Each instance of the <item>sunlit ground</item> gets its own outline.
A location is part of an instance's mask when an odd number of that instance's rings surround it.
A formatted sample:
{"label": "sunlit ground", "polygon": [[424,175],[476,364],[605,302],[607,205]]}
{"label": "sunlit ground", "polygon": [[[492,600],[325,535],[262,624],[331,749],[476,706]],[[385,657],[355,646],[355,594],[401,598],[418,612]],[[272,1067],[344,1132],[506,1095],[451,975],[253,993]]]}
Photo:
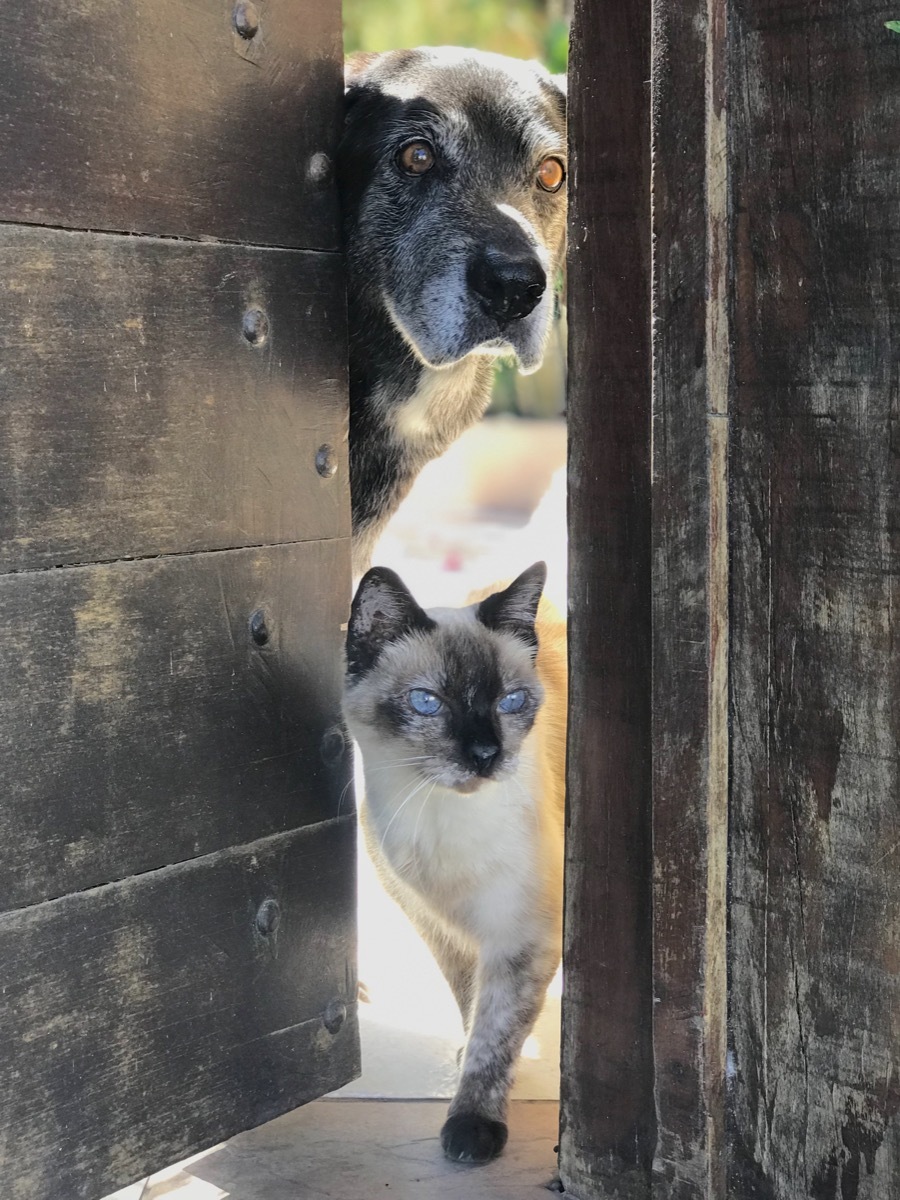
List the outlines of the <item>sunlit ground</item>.
{"label": "sunlit ground", "polygon": [[[547,593],[564,613],[566,592],[565,423],[492,418],[471,430],[441,459],[425,469],[376,550],[373,562],[396,569],[423,606],[463,604],[471,590],[514,576],[540,558],[548,563]],[[359,862],[359,971],[366,998],[360,1006],[363,1076],[337,1094],[373,1097],[450,1097],[455,1089],[456,1057],[463,1035],[456,1004],[433,958],[398,906],[384,892],[363,850]],[[560,979],[556,977],[543,1014],[525,1046],[514,1095],[523,1099],[554,1099],[558,1094]]]}

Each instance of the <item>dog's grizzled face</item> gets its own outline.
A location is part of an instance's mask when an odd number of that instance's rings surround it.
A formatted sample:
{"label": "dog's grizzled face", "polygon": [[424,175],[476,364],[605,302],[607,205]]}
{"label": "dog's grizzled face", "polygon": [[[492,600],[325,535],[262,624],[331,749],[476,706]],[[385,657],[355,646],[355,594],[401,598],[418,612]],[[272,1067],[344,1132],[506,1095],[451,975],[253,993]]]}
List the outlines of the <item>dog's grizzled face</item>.
{"label": "dog's grizzled face", "polygon": [[514,354],[525,373],[539,367],[552,314],[554,281],[564,242],[566,202],[565,94],[540,65],[471,50],[440,47],[356,57],[348,63],[347,122],[339,160],[345,207],[349,261],[355,287],[375,286],[394,324],[418,357],[430,367],[448,366],[473,353],[493,356]]}
{"label": "dog's grizzled face", "polygon": [[503,780],[515,770],[522,744],[533,725],[544,694],[534,664],[537,647],[535,617],[546,573],[543,562],[522,573],[509,587],[466,609],[422,610],[394,571],[375,567],[363,577],[354,600],[348,630],[344,711],[349,728],[365,750],[375,744],[426,782],[438,783],[464,793],[475,791],[487,779]]}

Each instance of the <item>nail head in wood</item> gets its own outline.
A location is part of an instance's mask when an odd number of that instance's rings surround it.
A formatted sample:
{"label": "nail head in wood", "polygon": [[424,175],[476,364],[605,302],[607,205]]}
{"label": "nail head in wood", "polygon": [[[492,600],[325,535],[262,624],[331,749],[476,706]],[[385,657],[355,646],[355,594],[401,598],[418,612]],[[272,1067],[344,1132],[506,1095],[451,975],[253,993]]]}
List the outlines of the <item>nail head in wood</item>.
{"label": "nail head in wood", "polygon": [[310,157],[307,167],[307,177],[310,183],[317,185],[323,185],[330,180],[332,173],[332,165],[331,160],[327,154],[321,151],[315,153]]}
{"label": "nail head in wood", "polygon": [[280,921],[280,907],[276,899],[266,899],[260,906],[256,918],[256,928],[264,936],[268,936],[276,931]]}
{"label": "nail head in wood", "polygon": [[259,25],[259,14],[255,4],[242,0],[234,6],[233,15],[233,25],[237,33],[246,40],[252,39],[258,31]]}
{"label": "nail head in wood", "polygon": [[346,743],[343,731],[339,726],[331,726],[325,733],[320,744],[320,753],[323,761],[328,765],[334,765],[342,758],[346,748]]}
{"label": "nail head in wood", "polygon": [[333,1035],[340,1030],[346,1018],[347,1012],[346,1007],[343,1002],[337,999],[330,1001],[323,1014],[323,1022],[327,1031]]}
{"label": "nail head in wood", "polygon": [[333,447],[327,444],[323,444],[318,450],[316,456],[316,468],[319,474],[324,478],[329,478],[333,476],[337,469],[337,459]]}
{"label": "nail head in wood", "polygon": [[269,332],[269,321],[267,315],[260,309],[254,308],[247,311],[243,316],[242,327],[244,336],[251,345],[258,347],[265,343]]}
{"label": "nail head in wood", "polygon": [[249,621],[249,628],[252,639],[257,645],[262,646],[268,642],[270,635],[266,620],[265,612],[260,608],[252,614]]}

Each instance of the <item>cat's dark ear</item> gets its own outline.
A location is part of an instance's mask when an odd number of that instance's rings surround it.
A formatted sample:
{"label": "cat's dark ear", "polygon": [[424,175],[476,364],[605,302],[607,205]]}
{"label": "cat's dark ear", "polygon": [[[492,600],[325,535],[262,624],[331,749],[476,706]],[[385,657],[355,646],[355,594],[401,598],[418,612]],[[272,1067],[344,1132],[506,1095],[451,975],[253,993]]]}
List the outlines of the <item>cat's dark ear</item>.
{"label": "cat's dark ear", "polygon": [[538,562],[524,571],[504,590],[488,597],[479,604],[477,611],[477,619],[488,628],[513,634],[525,642],[536,652],[538,643],[535,628],[536,615],[547,573],[546,563]]}
{"label": "cat's dark ear", "polygon": [[361,580],[352,604],[347,639],[347,672],[351,675],[362,675],[371,668],[386,645],[409,633],[417,631],[427,632],[437,625],[417,603],[398,575],[386,567],[373,567]]}

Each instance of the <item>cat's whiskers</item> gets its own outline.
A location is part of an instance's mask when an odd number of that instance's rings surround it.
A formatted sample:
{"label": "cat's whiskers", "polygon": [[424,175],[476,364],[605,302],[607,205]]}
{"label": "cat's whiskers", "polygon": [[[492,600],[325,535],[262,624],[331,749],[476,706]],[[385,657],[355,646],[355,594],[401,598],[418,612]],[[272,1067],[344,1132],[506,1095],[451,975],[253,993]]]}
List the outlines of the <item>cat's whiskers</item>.
{"label": "cat's whiskers", "polygon": [[337,810],[337,816],[340,817],[342,810],[343,802],[349,789],[354,781],[353,775],[351,775],[341,792],[339,799]]}
{"label": "cat's whiskers", "polygon": [[413,765],[430,760],[431,755],[422,755],[410,758],[393,760],[389,762],[377,764],[373,766],[366,766],[365,771],[366,774],[393,769],[400,766]]}
{"label": "cat's whiskers", "polygon": [[[365,774],[371,774],[391,770],[401,766],[411,766],[421,762],[426,762],[432,757],[428,755],[420,755],[411,757],[393,760],[389,762],[365,767]],[[352,775],[341,791],[336,815],[340,817],[344,800],[348,791],[355,781]]]}
{"label": "cat's whiskers", "polygon": [[413,868],[419,880],[422,880],[421,870],[418,864],[418,847],[417,834],[420,820],[425,807],[432,796],[437,784],[437,779],[432,784],[431,788],[424,798],[415,824],[412,842],[413,852]]}
{"label": "cat's whiskers", "polygon": [[391,817],[381,839],[380,848],[383,853],[386,838],[391,827],[396,819],[409,803],[414,796],[419,793],[430,780],[426,778],[417,782]]}

